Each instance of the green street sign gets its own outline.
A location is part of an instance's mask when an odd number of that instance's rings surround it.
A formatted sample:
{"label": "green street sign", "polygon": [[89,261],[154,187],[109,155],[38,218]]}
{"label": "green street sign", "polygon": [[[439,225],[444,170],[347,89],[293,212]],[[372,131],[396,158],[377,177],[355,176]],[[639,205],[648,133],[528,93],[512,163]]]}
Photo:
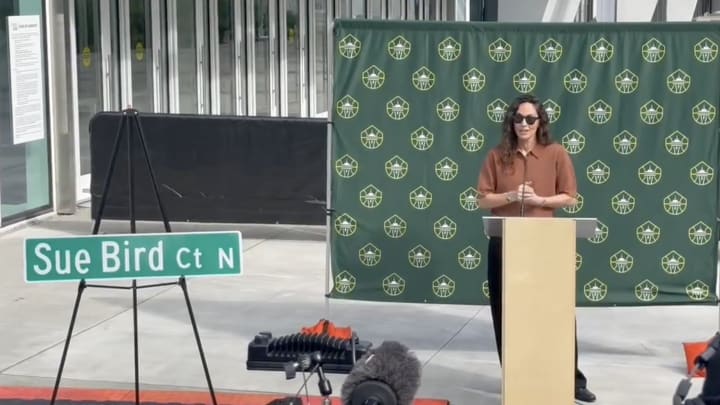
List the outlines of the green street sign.
{"label": "green street sign", "polygon": [[38,282],[51,282],[102,279],[129,279],[186,276],[237,275],[241,274],[242,262],[242,240],[240,232],[190,232],[182,233],[126,234],[77,236],[42,238],[26,238],[24,245],[25,278],[27,283]]}

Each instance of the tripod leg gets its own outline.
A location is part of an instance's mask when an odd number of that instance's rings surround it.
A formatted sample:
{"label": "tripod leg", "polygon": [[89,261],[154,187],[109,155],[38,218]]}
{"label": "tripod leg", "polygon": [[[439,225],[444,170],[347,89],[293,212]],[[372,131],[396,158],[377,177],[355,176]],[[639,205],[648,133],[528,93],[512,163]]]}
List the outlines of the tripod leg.
{"label": "tripod leg", "polygon": [[78,311],[81,298],[83,292],[86,287],[85,279],[82,279],[79,284],[75,303],[74,305],[70,323],[60,363],[50,403],[50,405],[54,405],[57,395],[62,374],[64,367],[71,338]]}
{"label": "tripod leg", "polygon": [[[130,232],[135,234],[136,230],[135,203],[134,162],[134,156],[132,130],[131,125],[127,125],[127,143],[128,181],[128,195],[129,203],[128,201],[130,225]],[[137,111],[132,111],[133,117],[137,117]]]}
{"label": "tripod leg", "polygon": [[138,343],[138,328],[137,305],[137,281],[133,278],[132,285],[133,315],[134,348],[134,362],[135,384],[135,404],[139,405],[140,401],[139,396],[139,366]]}
{"label": "tripod leg", "polygon": [[179,284],[183,291],[195,337],[200,355],[204,371],[208,385],[212,400],[212,405],[217,405],[216,397],[214,391],[210,376],[201,342],[198,331],[187,289],[186,280],[184,276],[181,276],[179,280]]}
{"label": "tripod leg", "polygon": [[138,136],[144,152],[145,161],[149,172],[154,192],[165,228],[166,232],[171,232],[169,222],[163,205],[160,196],[158,185],[156,180],[155,173],[150,160],[147,146],[143,131],[139,121],[139,117],[136,111],[135,116],[135,123]]}
{"label": "tripod leg", "polygon": [[117,130],[114,144],[108,169],[106,173],[105,181],[102,192],[96,219],[93,227],[92,234],[97,234],[98,232],[106,203],[107,197],[109,193],[111,181],[113,174],[122,134],[123,127],[125,126],[128,117],[126,111],[123,111],[119,126]]}

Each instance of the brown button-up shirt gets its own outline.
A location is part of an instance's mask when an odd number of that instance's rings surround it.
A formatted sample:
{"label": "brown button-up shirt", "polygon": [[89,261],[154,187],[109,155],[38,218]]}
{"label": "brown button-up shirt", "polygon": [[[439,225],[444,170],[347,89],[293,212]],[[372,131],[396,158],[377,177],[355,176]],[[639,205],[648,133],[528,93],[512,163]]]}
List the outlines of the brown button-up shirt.
{"label": "brown button-up shirt", "polygon": [[[570,156],[560,144],[554,143],[549,145],[536,145],[525,157],[517,150],[514,159],[514,164],[509,168],[504,167],[501,160],[501,151],[495,147],[489,152],[480,172],[478,184],[478,192],[481,197],[488,193],[498,194],[516,190],[525,181],[532,181],[531,185],[538,196],[548,197],[563,193],[575,198],[577,194],[577,188],[575,172]],[[498,216],[520,216],[521,206],[518,201],[491,209],[492,214]],[[552,217],[554,213],[554,208],[532,206],[525,204],[524,215],[531,217]]]}

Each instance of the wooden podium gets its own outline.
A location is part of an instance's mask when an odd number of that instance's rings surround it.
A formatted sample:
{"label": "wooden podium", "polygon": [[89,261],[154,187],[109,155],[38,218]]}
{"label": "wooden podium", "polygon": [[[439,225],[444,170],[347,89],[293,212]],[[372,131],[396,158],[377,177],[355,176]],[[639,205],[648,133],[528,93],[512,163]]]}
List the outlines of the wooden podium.
{"label": "wooden podium", "polygon": [[502,405],[550,404],[557,405],[574,404],[575,357],[576,238],[588,238],[594,236],[597,220],[589,218],[487,217],[483,217],[486,236],[502,237],[502,297]]}

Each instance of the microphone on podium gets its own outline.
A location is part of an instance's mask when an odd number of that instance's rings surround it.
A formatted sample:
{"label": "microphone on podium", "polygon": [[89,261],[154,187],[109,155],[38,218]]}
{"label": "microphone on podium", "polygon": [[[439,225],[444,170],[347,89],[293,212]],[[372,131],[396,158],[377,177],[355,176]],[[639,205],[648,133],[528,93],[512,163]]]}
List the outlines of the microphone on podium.
{"label": "microphone on podium", "polygon": [[375,349],[370,349],[365,355],[358,360],[342,386],[342,405],[411,405],[419,388],[421,373],[421,364],[414,354],[410,353],[407,347],[396,341],[385,341]]}
{"label": "microphone on podium", "polygon": [[524,218],[525,202],[525,188],[528,181],[527,180],[527,161],[526,157],[523,157],[523,170],[522,187],[520,205],[520,216]]}

